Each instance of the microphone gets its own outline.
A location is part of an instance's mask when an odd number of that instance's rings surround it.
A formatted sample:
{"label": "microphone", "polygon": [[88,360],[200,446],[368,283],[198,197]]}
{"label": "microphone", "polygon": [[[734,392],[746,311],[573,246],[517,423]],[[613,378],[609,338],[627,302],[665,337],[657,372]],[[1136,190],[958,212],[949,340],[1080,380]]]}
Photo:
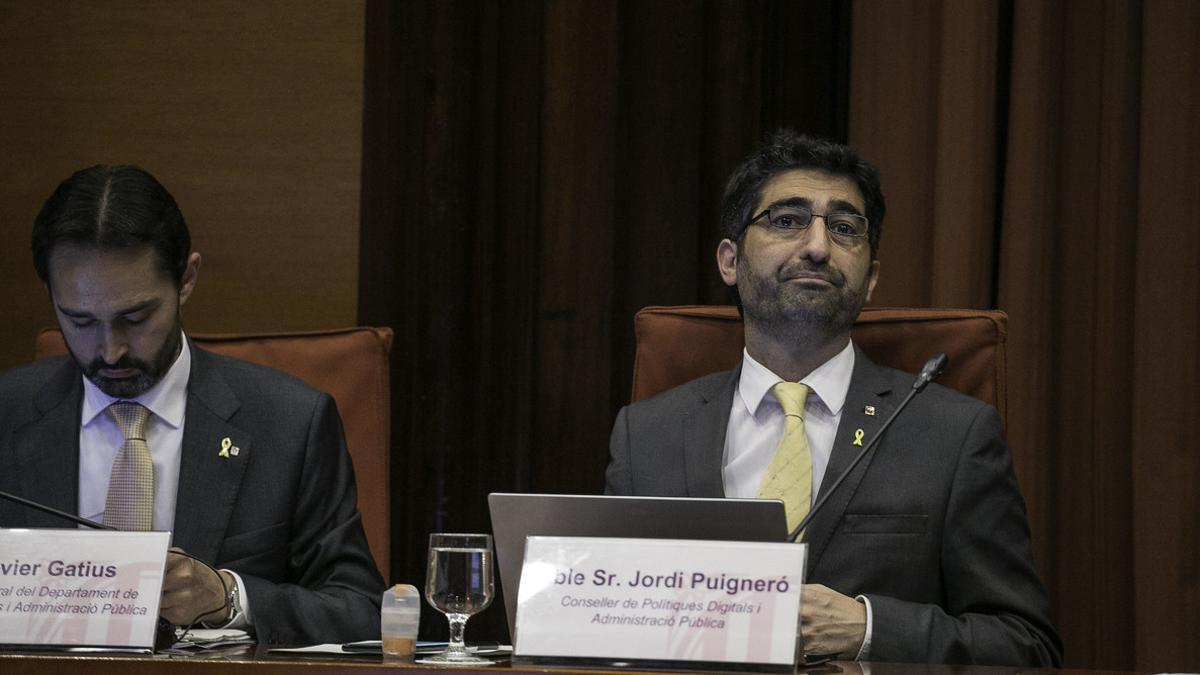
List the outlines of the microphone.
{"label": "microphone", "polygon": [[928,384],[940,376],[948,364],[949,360],[945,353],[939,352],[928,359],[914,382],[910,391],[872,438],[859,453],[835,482],[831,484],[802,521],[788,534],[788,541],[795,542],[816,514],[869,451],[875,446],[892,423],[915,396],[925,389]]}
{"label": "microphone", "polygon": [[931,382],[935,381],[944,371],[948,364],[949,360],[945,353],[939,352],[931,357],[924,365],[912,387],[916,391],[921,391]]}
{"label": "microphone", "polygon": [[[0,498],[30,508],[94,529],[115,531],[118,529],[89,519],[74,515],[4,491],[0,491]],[[154,652],[160,652],[173,646],[176,641],[176,626],[160,615],[157,620],[155,631]]]}

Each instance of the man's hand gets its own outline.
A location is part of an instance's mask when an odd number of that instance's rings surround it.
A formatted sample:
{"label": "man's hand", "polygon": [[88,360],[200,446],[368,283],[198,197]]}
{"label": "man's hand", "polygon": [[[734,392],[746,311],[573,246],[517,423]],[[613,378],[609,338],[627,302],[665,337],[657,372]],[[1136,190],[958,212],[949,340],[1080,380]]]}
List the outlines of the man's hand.
{"label": "man's hand", "polygon": [[854,599],[836,592],[823,585],[807,584],[802,588],[801,633],[805,653],[818,654],[837,654],[846,659],[854,659],[860,650],[866,634],[866,607]]}
{"label": "man's hand", "polygon": [[[228,572],[217,572],[185,555],[179,555],[183,549],[173,548],[169,550],[162,590],[160,614],[172,623],[185,626],[196,620],[216,623],[225,621],[228,613],[226,588],[236,582]],[[224,578],[225,586],[221,585]]]}

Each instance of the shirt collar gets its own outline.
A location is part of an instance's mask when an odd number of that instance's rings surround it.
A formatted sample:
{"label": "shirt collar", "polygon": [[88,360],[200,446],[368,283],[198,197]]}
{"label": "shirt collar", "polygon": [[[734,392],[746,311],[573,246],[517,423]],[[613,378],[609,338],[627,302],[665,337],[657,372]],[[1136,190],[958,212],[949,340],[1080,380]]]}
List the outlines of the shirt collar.
{"label": "shirt collar", "polygon": [[[845,348],[801,379],[833,415],[840,415],[846,400],[855,361],[855,352],[852,341],[848,341]],[[752,416],[756,414],[761,403],[775,384],[784,380],[757,361],[744,349],[742,367],[738,388],[738,394],[747,410]]]}
{"label": "shirt collar", "polygon": [[83,376],[84,392],[81,421],[83,426],[87,426],[99,415],[113,403],[122,400],[134,401],[149,409],[152,414],[174,428],[180,428],[183,424],[191,362],[190,346],[185,334],[181,339],[182,347],[178,356],[163,378],[147,391],[140,395],[131,399],[120,399],[111,397],[102,391],[85,376]]}

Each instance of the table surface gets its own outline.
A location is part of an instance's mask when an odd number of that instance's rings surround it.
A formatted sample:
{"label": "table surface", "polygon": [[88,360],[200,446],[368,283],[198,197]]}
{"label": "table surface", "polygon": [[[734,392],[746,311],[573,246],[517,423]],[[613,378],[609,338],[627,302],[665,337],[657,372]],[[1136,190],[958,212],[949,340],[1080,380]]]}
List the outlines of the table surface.
{"label": "table surface", "polygon": [[[241,673],[248,675],[271,675],[288,673],[346,675],[372,670],[395,670],[410,673],[444,673],[451,671],[476,674],[489,672],[501,674],[568,673],[641,673],[662,671],[514,665],[505,660],[492,667],[441,667],[383,661],[379,655],[318,656],[270,655],[263,646],[242,646],[212,650],[188,656],[151,656],[14,652],[0,652],[0,673],[7,675],[43,675],[60,672],[123,675],[138,675],[164,673],[169,675]],[[860,663],[839,661],[799,671],[811,675],[1016,675],[1020,673],[1101,673],[1107,671],[1035,669],[1024,668],[922,664]]]}

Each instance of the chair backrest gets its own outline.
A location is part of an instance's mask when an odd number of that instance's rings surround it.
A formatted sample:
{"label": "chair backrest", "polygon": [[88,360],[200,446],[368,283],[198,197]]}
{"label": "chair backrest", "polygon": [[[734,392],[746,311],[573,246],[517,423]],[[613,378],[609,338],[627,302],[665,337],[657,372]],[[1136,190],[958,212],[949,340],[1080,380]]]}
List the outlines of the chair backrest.
{"label": "chair backrest", "polygon": [[[868,308],[861,312],[852,333],[854,341],[877,363],[916,374],[931,355],[939,351],[947,353],[950,365],[938,382],[994,405],[1004,419],[1006,412],[1006,314],[1000,311],[944,309]],[[644,307],[635,317],[636,350],[631,400],[641,400],[706,374],[731,369],[739,362],[744,344],[742,322],[735,307],[729,306]]]}
{"label": "chair backrest", "polygon": [[[334,398],[343,421],[348,448],[353,461],[358,491],[358,502],[371,551],[386,579],[390,574],[390,493],[389,489],[390,401],[389,355],[394,333],[390,328],[360,327],[322,331],[269,334],[215,335],[189,334],[189,338],[199,347],[216,353],[275,368],[297,377]],[[36,339],[36,358],[66,354],[66,350],[60,329],[48,328],[40,331]]]}

